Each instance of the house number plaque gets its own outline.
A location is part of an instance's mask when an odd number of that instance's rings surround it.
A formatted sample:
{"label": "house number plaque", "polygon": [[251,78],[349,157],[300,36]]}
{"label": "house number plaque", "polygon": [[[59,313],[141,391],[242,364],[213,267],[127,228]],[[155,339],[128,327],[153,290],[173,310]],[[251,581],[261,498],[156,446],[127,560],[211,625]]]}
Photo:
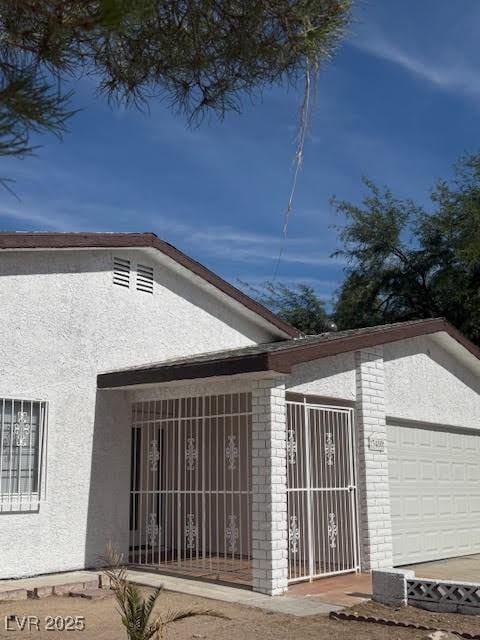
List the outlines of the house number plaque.
{"label": "house number plaque", "polygon": [[371,451],[384,452],[385,448],[385,443],[384,439],[381,435],[377,434],[373,434],[369,436],[368,443],[369,448]]}

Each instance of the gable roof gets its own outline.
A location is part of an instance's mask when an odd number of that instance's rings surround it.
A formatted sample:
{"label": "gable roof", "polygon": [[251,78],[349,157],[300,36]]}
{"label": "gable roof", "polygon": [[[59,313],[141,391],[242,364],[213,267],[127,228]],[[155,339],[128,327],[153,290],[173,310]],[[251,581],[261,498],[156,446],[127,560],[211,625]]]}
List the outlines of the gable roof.
{"label": "gable roof", "polygon": [[265,307],[229,283],[200,263],[185,254],[153,233],[69,233],[47,232],[0,232],[0,250],[64,249],[97,248],[148,248],[157,250],[200,278],[213,287],[261,318],[280,332],[283,337],[301,337],[301,332],[280,318]]}
{"label": "gable roof", "polygon": [[445,332],[480,360],[480,349],[470,341],[460,332],[442,318],[437,318],[382,325],[337,332],[332,332],[296,339],[204,354],[99,374],[97,378],[98,388],[112,388],[190,379],[255,372],[271,371],[281,373],[290,373],[293,366],[320,358],[424,335],[440,332]]}

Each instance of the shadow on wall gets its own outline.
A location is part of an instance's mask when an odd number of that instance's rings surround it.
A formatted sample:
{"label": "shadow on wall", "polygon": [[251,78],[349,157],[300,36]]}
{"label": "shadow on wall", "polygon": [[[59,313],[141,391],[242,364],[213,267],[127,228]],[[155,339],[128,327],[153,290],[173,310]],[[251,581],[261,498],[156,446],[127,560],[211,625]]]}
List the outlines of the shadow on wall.
{"label": "shadow on wall", "polygon": [[287,392],[307,395],[318,396],[337,404],[341,401],[346,401],[350,404],[355,401],[356,395],[355,361],[353,352],[324,358],[294,366],[287,387]]}
{"label": "shadow on wall", "polygon": [[85,548],[85,567],[97,567],[109,541],[128,559],[129,531],[130,452],[130,407],[125,391],[97,391],[95,409],[95,417],[93,434],[89,493]]}

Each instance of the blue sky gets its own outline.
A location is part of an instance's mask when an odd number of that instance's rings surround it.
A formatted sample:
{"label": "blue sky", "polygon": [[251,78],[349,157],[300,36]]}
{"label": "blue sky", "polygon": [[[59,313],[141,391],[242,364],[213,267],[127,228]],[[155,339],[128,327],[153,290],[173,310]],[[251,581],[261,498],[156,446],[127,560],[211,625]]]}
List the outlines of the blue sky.
{"label": "blue sky", "polygon": [[[152,104],[150,117],[134,111],[112,110],[94,95],[94,87],[86,81],[78,84],[75,106],[84,109],[75,118],[63,143],[44,137],[36,159],[0,161],[0,175],[14,177],[20,202],[0,190],[0,228],[7,230],[32,230],[153,231],[234,283],[240,280],[256,284],[272,277],[280,245],[284,210],[289,195],[300,92],[272,89],[253,105],[246,103],[243,115],[230,114],[223,122],[212,120],[190,131],[182,119],[172,115],[162,105]],[[427,202],[429,189],[436,178],[450,175],[451,165],[463,152],[478,150],[477,136],[480,126],[480,55],[478,47],[480,4],[477,0],[358,0],[349,36],[332,62],[322,70],[297,191],[277,280],[289,283],[308,282],[327,300],[341,281],[343,264],[329,256],[339,246],[334,225],[342,222],[328,203],[332,195],[357,202],[363,194],[362,174],[390,187],[399,195]]]}

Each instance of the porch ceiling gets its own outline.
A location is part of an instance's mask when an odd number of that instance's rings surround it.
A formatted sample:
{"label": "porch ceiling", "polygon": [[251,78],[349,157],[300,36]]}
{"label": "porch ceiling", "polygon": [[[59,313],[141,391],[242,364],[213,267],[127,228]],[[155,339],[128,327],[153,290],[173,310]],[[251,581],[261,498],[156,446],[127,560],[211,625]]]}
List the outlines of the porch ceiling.
{"label": "porch ceiling", "polygon": [[185,380],[268,371],[283,373],[290,373],[293,366],[306,362],[364,348],[424,335],[442,332],[448,335],[478,359],[480,359],[480,350],[461,333],[442,318],[391,324],[339,332],[326,333],[314,336],[230,350],[202,354],[135,367],[102,373],[97,376],[97,384],[100,389],[116,388],[181,380]]}

